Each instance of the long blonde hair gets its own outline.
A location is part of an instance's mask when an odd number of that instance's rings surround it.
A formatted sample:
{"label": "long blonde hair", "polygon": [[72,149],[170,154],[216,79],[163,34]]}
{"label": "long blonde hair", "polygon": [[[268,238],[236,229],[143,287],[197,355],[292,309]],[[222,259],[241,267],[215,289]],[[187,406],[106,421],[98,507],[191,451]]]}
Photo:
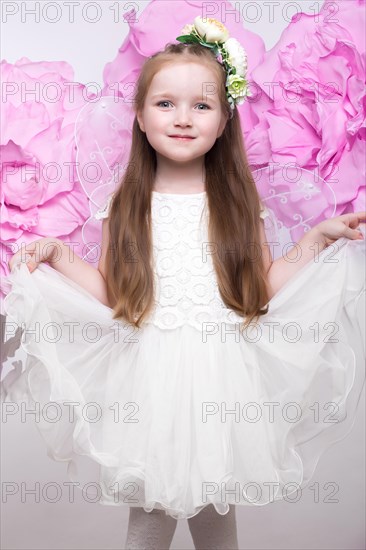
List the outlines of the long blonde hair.
{"label": "long blonde hair", "polygon": [[[218,251],[230,249],[233,243],[240,243],[237,254],[213,254],[213,264],[216,274],[220,295],[227,307],[244,317],[243,326],[247,326],[251,321],[268,311],[268,306],[263,310],[269,299],[264,272],[263,255],[261,251],[259,229],[260,198],[249,168],[243,142],[241,125],[237,108],[232,112],[226,96],[225,85],[226,73],[211,51],[198,44],[178,44],[166,44],[164,49],[145,61],[138,79],[133,107],[135,114],[142,111],[147,93],[154,75],[167,63],[186,61],[204,63],[215,71],[219,85],[218,92],[222,110],[228,117],[224,131],[205,156],[205,183],[209,212],[208,234],[210,243],[216,243]],[[152,264],[151,200],[157,164],[155,151],[140,128],[136,116],[133,123],[131,150],[126,170],[114,194],[109,215],[109,247],[106,254],[106,278],[108,297],[114,311],[113,318],[123,320],[138,328],[151,312],[154,305],[154,278]]]}

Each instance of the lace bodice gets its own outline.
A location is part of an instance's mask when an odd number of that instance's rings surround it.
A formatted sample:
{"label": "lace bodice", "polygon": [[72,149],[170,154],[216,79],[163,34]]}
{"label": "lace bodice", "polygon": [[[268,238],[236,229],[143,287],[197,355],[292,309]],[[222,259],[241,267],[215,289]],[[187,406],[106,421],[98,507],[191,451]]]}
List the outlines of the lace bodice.
{"label": "lace bodice", "polygon": [[[153,261],[155,285],[155,307],[147,322],[152,323],[163,329],[173,329],[188,323],[201,331],[204,322],[222,323],[241,323],[243,318],[227,307],[221,299],[212,260],[213,251],[210,247],[208,236],[207,213],[207,196],[205,192],[192,194],[167,194],[153,191],[152,202]],[[104,207],[95,214],[96,220],[108,217],[110,205],[114,195],[110,195]],[[269,212],[263,207],[260,216],[265,217]]]}

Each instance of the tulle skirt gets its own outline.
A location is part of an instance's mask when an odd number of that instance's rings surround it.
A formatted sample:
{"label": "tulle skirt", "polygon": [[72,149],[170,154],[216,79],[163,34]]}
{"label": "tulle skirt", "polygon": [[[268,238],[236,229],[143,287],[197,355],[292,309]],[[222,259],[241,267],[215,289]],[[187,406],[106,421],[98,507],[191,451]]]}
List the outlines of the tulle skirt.
{"label": "tulle skirt", "polygon": [[269,302],[269,312],[244,332],[239,324],[227,325],[207,324],[201,332],[189,324],[166,331],[147,321],[140,329],[112,318],[112,311],[78,285],[46,264],[42,264],[31,274],[23,263],[14,266],[7,280],[11,289],[5,299],[6,331],[9,336],[19,325],[23,329],[21,345],[27,356],[24,362],[15,362],[1,384],[3,401],[23,402],[39,411],[37,425],[51,459],[67,462],[68,477],[102,504],[140,506],[149,511],[157,507],[176,519],[191,518],[211,503],[219,514],[227,514],[230,505],[264,505],[288,496],[308,485],[322,452],[351,432],[365,380],[365,242],[342,238],[299,270]]}

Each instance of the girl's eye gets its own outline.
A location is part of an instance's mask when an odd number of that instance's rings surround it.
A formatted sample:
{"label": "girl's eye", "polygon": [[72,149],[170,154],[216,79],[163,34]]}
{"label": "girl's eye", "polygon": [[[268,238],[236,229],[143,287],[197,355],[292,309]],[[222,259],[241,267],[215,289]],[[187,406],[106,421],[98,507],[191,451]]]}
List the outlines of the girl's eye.
{"label": "girl's eye", "polygon": [[[171,102],[167,101],[161,101],[156,105],[160,106],[164,104],[168,104]],[[201,103],[197,104],[203,106],[207,109],[211,109],[210,108],[207,104]],[[203,109],[198,109],[201,110]]]}

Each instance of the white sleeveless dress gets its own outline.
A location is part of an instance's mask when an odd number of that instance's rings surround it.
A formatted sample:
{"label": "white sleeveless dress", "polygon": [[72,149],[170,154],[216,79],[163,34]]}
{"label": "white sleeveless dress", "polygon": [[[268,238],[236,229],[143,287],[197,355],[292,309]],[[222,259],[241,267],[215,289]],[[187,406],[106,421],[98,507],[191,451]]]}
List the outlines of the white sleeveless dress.
{"label": "white sleeveless dress", "polygon": [[[183,195],[152,192],[152,208],[154,265],[156,288],[154,312],[139,330],[112,318],[112,310],[47,264],[42,264],[31,274],[24,263],[14,267],[8,278],[11,289],[4,302],[8,322],[25,328],[21,345],[27,355],[24,364],[14,363],[14,369],[4,378],[2,391],[6,401],[37,403],[41,412],[37,425],[51,458],[68,462],[67,476],[81,489],[87,488],[101,504],[139,506],[148,511],[158,507],[176,519],[191,518],[211,502],[219,514],[227,513],[230,505],[262,505],[286,497],[308,485],[320,457],[330,445],[346,436],[352,428],[365,378],[365,242],[342,238],[299,270],[269,302],[269,311],[260,322],[243,332],[239,324],[243,319],[224,305],[219,293],[208,244],[206,193]],[[108,216],[111,197],[95,216],[98,220]]]}

